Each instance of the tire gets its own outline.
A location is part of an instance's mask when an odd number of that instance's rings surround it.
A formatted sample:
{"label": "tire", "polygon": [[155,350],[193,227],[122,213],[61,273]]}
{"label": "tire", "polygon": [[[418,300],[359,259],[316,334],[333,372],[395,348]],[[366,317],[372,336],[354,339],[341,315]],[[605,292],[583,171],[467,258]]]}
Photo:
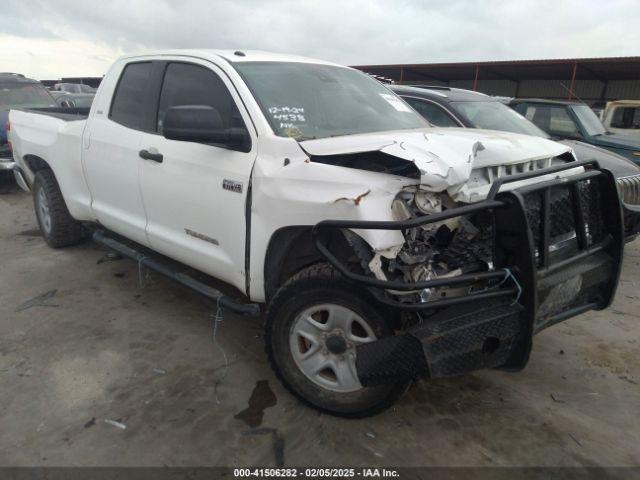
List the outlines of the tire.
{"label": "tire", "polygon": [[34,205],[40,230],[46,243],[53,248],[60,248],[77,244],[82,240],[82,225],[70,215],[56,179],[52,171],[47,169],[37,171],[35,178],[33,190]]}
{"label": "tire", "polygon": [[[328,264],[317,264],[300,271],[282,286],[275,294],[267,309],[266,316],[266,350],[272,366],[278,377],[286,388],[305,403],[317,409],[341,417],[361,418],[376,414],[391,406],[406,389],[410,381],[400,381],[394,384],[362,388],[355,374],[355,344],[392,335],[392,331],[382,312],[374,307],[375,303],[367,292],[348,282]],[[357,320],[343,322],[347,327],[340,329],[341,319],[346,315]],[[337,368],[330,366],[316,373],[312,373],[326,363],[333,363]],[[315,331],[321,332],[320,339],[316,337]],[[345,345],[350,348],[344,352]],[[334,337],[343,337],[343,341]]]}

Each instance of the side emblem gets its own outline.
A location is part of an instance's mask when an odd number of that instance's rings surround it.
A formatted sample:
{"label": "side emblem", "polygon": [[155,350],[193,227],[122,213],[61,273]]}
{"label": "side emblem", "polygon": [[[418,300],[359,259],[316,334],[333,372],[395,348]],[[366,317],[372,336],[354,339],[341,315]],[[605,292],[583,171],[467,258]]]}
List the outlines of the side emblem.
{"label": "side emblem", "polygon": [[231,191],[237,193],[242,193],[243,191],[243,183],[227,179],[223,179],[223,189]]}
{"label": "side emblem", "polygon": [[186,234],[210,243],[214,245],[219,245],[219,242],[215,239],[187,228],[184,229]]}

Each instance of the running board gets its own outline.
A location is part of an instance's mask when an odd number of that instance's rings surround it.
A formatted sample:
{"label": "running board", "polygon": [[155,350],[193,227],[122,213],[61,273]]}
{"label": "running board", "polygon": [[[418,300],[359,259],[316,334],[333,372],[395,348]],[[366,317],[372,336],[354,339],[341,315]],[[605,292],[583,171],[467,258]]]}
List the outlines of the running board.
{"label": "running board", "polygon": [[239,303],[216,289],[182,272],[180,272],[157,259],[131,247],[113,238],[106,235],[105,231],[101,230],[93,231],[92,237],[94,241],[112,250],[125,257],[135,261],[139,264],[166,276],[187,287],[216,302],[219,306],[231,311],[244,315],[251,316],[260,316],[260,308],[258,304],[254,303]]}

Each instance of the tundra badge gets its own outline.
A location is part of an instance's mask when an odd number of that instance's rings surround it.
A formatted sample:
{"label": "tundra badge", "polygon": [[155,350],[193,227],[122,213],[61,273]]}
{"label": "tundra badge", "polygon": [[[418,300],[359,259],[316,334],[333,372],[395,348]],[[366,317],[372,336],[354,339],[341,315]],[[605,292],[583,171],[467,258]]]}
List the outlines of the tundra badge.
{"label": "tundra badge", "polygon": [[238,193],[242,193],[243,189],[243,183],[227,179],[223,179],[223,189]]}
{"label": "tundra badge", "polygon": [[219,241],[215,239],[206,235],[202,234],[187,228],[184,229],[186,234],[191,236],[205,241],[211,243],[215,245],[219,245]]}

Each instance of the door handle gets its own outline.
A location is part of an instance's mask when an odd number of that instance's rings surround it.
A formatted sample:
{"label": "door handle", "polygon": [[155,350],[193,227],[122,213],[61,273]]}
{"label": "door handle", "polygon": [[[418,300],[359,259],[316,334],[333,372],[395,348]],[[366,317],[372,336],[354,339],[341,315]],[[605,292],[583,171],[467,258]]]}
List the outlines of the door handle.
{"label": "door handle", "polygon": [[139,156],[144,159],[153,161],[158,163],[162,163],[163,161],[163,155],[159,153],[152,153],[145,149],[139,151]]}

